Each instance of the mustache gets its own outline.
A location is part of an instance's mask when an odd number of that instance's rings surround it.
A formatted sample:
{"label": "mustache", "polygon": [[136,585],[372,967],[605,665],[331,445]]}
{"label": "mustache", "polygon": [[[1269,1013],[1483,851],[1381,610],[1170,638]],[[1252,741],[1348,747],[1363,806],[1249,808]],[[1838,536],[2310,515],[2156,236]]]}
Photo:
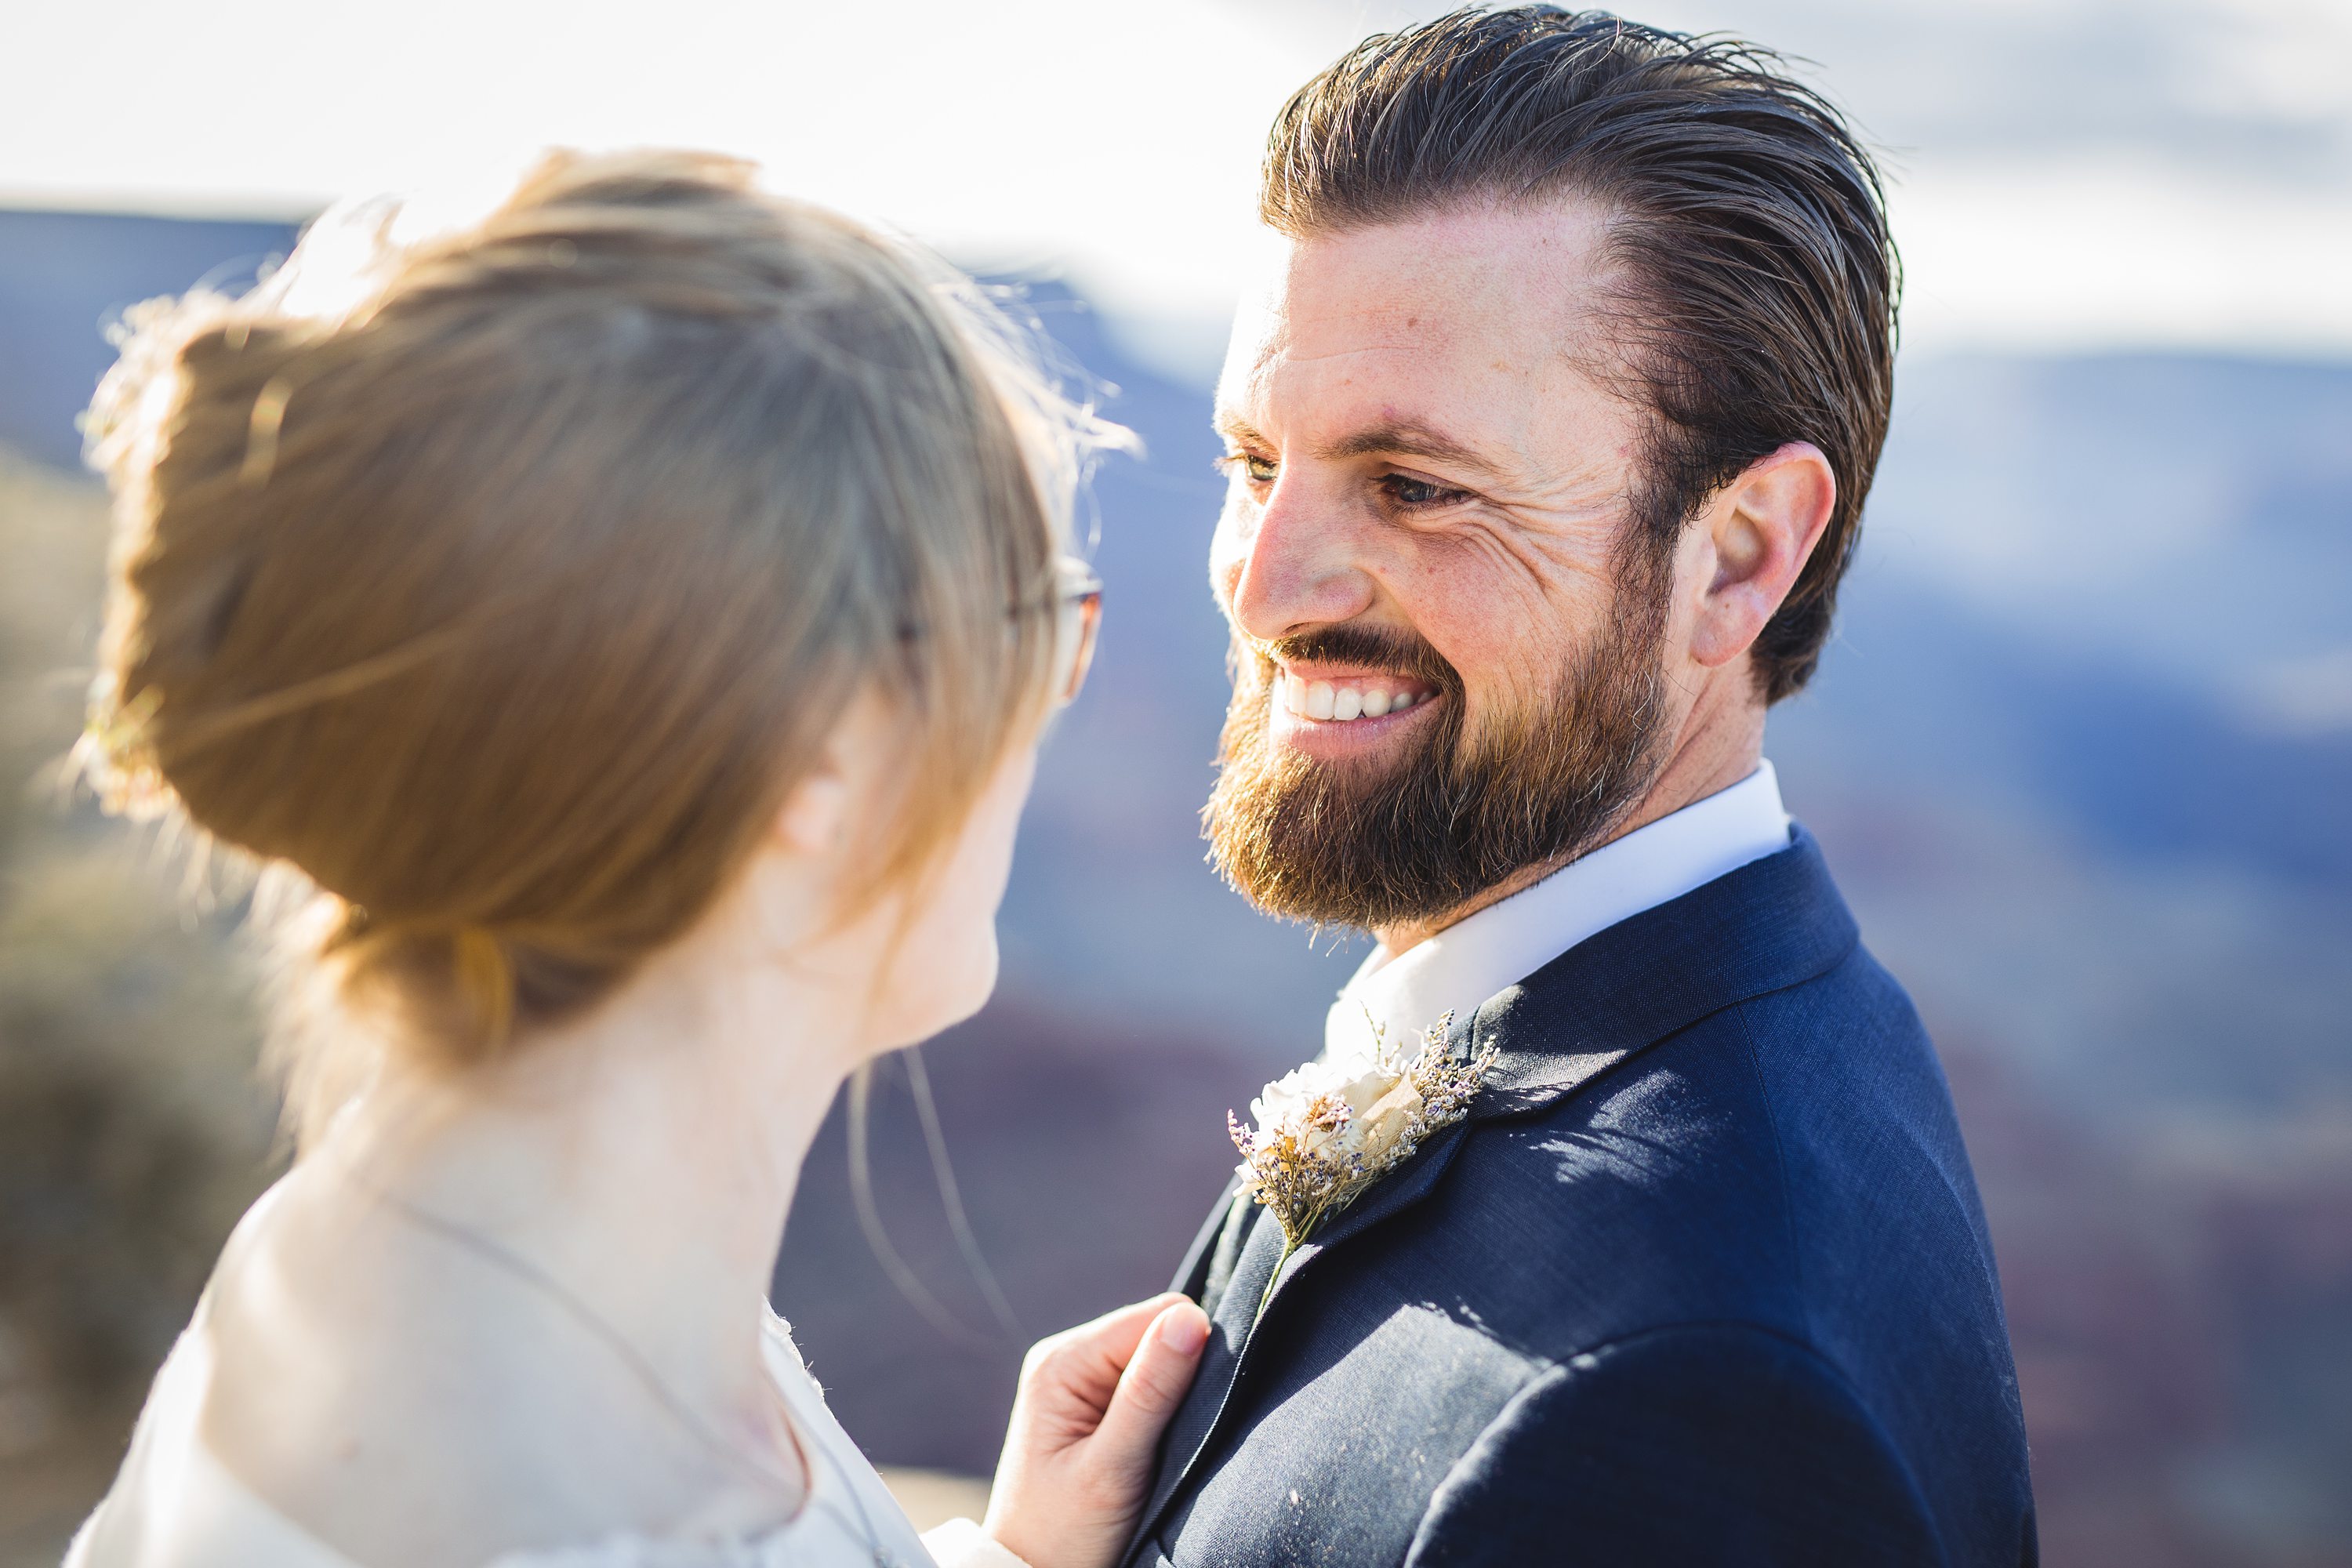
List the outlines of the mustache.
{"label": "mustache", "polygon": [[1424,681],[1448,690],[1460,691],[1463,681],[1452,665],[1428,642],[1409,631],[1340,624],[1268,641],[1244,637],[1240,641],[1257,663],[1262,676],[1269,674],[1276,661],[1353,665],[1399,677]]}

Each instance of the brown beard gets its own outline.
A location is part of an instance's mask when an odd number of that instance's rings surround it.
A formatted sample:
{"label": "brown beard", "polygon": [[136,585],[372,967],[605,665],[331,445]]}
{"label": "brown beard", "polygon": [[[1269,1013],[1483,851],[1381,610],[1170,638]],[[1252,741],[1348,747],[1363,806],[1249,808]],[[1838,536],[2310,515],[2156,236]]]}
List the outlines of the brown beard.
{"label": "brown beard", "polygon": [[[1528,868],[1563,862],[1597,846],[1647,792],[1664,763],[1664,584],[1647,561],[1622,572],[1610,624],[1538,702],[1465,735],[1462,678],[1432,647],[1414,636],[1341,625],[1263,646],[1236,637],[1233,658],[1235,689],[1221,739],[1221,774],[1202,814],[1213,862],[1230,885],[1265,912],[1298,921],[1372,930],[1447,915]],[[1271,745],[1267,730],[1277,658],[1360,665],[1433,683],[1444,700],[1407,755],[1388,765],[1333,764]]]}

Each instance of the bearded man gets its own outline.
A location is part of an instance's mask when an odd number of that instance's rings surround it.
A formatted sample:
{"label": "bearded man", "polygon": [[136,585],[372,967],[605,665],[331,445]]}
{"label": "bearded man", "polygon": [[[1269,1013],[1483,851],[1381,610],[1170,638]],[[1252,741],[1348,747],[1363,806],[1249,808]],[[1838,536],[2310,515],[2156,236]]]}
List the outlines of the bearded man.
{"label": "bearded man", "polygon": [[1450,1013],[1455,1059],[1493,1058],[1469,1111],[1292,1247],[1272,1212],[1230,1191],[1178,1278],[1216,1324],[1201,1374],[1170,1431],[1130,1563],[2027,1563],[2037,1556],[2023,1428],[1991,1249],[1944,1079],[1906,994],[1864,950],[1813,840],[1786,816],[1762,744],[1768,707],[1801,689],[1818,661],[1888,419],[1898,273],[1873,165],[1835,111],[1761,50],[1544,6],[1465,12],[1365,42],[1300,90],[1276,121],[1264,171],[1262,216],[1286,243],[1279,273],[1237,326],[1215,414],[1232,469],[1211,575],[1234,634],[1235,689],[1207,826],[1216,864],[1261,909],[1380,939],[1330,1014],[1326,1059],[1360,1062],[1375,1037],[1412,1042]]}

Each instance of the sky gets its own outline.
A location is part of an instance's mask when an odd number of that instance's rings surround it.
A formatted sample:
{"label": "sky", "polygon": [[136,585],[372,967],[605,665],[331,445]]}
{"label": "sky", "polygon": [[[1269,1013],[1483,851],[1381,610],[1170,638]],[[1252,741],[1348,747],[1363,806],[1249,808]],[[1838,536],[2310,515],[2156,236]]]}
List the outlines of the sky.
{"label": "sky", "polygon": [[[306,215],[335,196],[393,190],[488,191],[540,146],[702,145],[757,158],[778,187],[892,224],[973,265],[1063,272],[1114,312],[1158,327],[1174,356],[1222,348],[1221,321],[1267,248],[1252,216],[1255,167],[1270,117],[1295,87],[1360,36],[1442,8],[1382,0],[419,0],[367,6],[338,0],[112,0],[108,5],[12,5],[0,23],[0,205],[249,216]],[[1796,56],[1882,152],[1908,277],[1906,336],[1914,347],[2020,349],[2181,346],[2326,358],[2352,354],[2352,5],[2347,0],[1661,0],[1630,14],[1671,27],[1734,31]]]}

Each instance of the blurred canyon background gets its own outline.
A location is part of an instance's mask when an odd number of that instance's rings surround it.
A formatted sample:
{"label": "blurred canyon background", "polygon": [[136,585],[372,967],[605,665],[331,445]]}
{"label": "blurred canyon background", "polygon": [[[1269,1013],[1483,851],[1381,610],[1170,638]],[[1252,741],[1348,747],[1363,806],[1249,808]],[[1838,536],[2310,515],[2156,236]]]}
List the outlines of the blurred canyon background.
{"label": "blurred canyon background", "polygon": [[[1835,641],[1811,689],[1774,712],[1768,744],[1792,809],[1821,839],[1874,950],[1911,988],[1942,1049],[1993,1226],[2023,1390],[2047,1562],[2092,1568],[2352,1565],[2352,98],[2305,59],[2352,45],[2340,10],[2275,4],[1880,7],[1780,0],[1641,13],[1677,26],[1727,26],[1806,52],[1889,152],[1914,302],[1892,435]],[[1253,150],[1282,93],[1360,33],[1421,12],[1362,5],[1122,7],[1023,3],[908,61],[844,49],[838,14],[787,5],[769,22],[775,103],[599,120],[499,121],[487,141],[693,142],[759,152],[785,185],[880,213],[1021,288],[1147,453],[1108,462],[1095,489],[1108,617],[1094,680],[1050,743],[1004,915],[1005,982],[985,1014],[879,1075],[873,1109],[876,1206],[925,1307],[891,1279],[856,1221],[839,1110],[813,1155],[777,1273],[777,1298],[850,1431],[883,1463],[984,1477],[1026,1340],[1161,1287],[1232,1163],[1222,1116],[1319,1046],[1321,1012],[1365,949],[1255,917],[1205,868],[1197,827],[1226,689],[1204,555],[1221,490],[1205,416],[1225,310],[1245,274]],[[117,1463],[131,1416],[236,1216],[277,1168],[236,913],[191,897],[173,857],[55,787],[86,688],[103,558],[104,499],[80,466],[74,418],[108,360],[102,324],[141,298],[254,277],[326,195],[398,184],[401,114],[465,119],[474,60],[521,73],[532,101],[566,106],[625,78],[650,95],[667,49],[711,48],[726,29],[604,7],[560,37],[427,5],[351,47],[457,62],[336,115],[281,37],[282,96],[185,129],[158,110],[142,150],[91,109],[0,108],[0,1568],[52,1563]],[[0,75],[58,101],[103,76],[70,21],[0,23]],[[793,99],[841,74],[873,81],[919,132],[879,153]],[[953,1235],[909,1083],[927,1072],[970,1227],[1021,1329],[1001,1329]],[[226,69],[220,39],[136,29],[104,69],[161,83],[171,54]],[[887,159],[937,164],[891,185]]]}

